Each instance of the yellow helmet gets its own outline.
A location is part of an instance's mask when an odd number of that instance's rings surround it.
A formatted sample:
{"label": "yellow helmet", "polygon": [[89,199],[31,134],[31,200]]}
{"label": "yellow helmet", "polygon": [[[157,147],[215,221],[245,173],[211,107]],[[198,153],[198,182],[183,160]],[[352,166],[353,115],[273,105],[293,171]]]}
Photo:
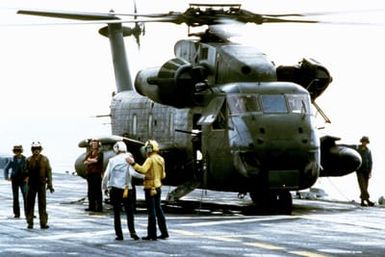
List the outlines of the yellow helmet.
{"label": "yellow helmet", "polygon": [[146,153],[157,152],[159,151],[159,147],[158,143],[154,140],[148,140],[145,144],[145,151]]}

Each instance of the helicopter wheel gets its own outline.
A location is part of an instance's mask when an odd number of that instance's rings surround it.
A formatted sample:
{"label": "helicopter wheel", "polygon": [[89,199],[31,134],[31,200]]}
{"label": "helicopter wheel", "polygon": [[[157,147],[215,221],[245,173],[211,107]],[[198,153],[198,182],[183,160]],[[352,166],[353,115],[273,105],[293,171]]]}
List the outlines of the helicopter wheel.
{"label": "helicopter wheel", "polygon": [[291,191],[285,190],[283,191],[279,191],[281,192],[277,193],[276,202],[277,200],[277,206],[279,207],[278,211],[282,214],[285,214],[290,215],[292,212],[292,196],[290,192]]}
{"label": "helicopter wheel", "polygon": [[263,192],[260,191],[250,192],[250,196],[254,203],[256,208],[259,213],[276,213],[290,215],[292,211],[292,197],[290,191],[286,190],[280,191],[272,191],[268,190]]}

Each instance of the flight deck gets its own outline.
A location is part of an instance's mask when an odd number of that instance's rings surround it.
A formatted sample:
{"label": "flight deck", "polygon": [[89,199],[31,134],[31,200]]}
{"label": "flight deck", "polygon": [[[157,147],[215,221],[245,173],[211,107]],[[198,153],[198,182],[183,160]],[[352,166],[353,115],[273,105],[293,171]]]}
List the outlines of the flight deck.
{"label": "flight deck", "polygon": [[[356,203],[293,199],[293,215],[269,215],[253,214],[250,210],[251,198],[238,199],[237,194],[197,190],[182,199],[183,204],[166,205],[165,209],[170,238],[166,240],[148,241],[141,240],[135,241],[129,237],[124,216],[122,216],[122,226],[125,237],[124,241],[115,241],[111,205],[105,204],[104,213],[89,213],[84,210],[87,206],[86,194],[87,190],[86,180],[74,175],[53,173],[53,181],[55,189],[54,194],[47,193],[47,209],[49,216],[49,229],[43,230],[38,226],[29,230],[23,215],[18,219],[13,217],[11,184],[0,175],[0,197],[2,205],[0,209],[0,256],[146,256],[247,256],[310,256],[314,257],[331,256],[384,256],[385,248],[385,209],[381,207],[361,207]],[[146,236],[147,216],[143,201],[142,187],[137,186],[138,205],[135,217],[136,229],[139,236]],[[166,185],[161,196],[165,197],[169,189]],[[39,224],[37,216],[34,224]]]}

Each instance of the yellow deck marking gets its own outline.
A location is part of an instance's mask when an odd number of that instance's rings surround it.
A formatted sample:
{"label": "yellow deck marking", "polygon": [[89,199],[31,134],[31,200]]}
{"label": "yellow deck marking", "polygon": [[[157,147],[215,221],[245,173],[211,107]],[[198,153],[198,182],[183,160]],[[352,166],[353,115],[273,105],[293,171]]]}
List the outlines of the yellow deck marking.
{"label": "yellow deck marking", "polygon": [[261,248],[271,250],[283,250],[286,248],[282,247],[281,247],[269,244],[257,242],[253,242],[255,243],[244,243],[244,245],[245,245]]}
{"label": "yellow deck marking", "polygon": [[326,255],[324,255],[310,252],[306,251],[291,251],[293,252],[289,252],[294,254],[296,255],[308,257],[329,257]]}

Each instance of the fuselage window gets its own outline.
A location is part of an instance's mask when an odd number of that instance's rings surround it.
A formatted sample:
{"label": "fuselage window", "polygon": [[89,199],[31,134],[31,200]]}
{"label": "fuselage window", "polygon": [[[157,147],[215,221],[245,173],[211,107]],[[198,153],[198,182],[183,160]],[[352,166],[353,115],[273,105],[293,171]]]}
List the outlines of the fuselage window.
{"label": "fuselage window", "polygon": [[260,106],[257,99],[258,95],[235,95],[227,98],[228,103],[232,114],[240,114],[248,112],[260,112],[261,110]]}
{"label": "fuselage window", "polygon": [[225,104],[223,104],[220,111],[217,116],[215,120],[212,125],[213,129],[215,130],[219,130],[226,129],[226,123],[227,125],[226,119],[227,121],[226,115],[226,111]]}
{"label": "fuselage window", "polygon": [[308,96],[306,95],[300,95],[288,94],[287,97],[288,102],[290,110],[293,113],[310,113],[311,110],[310,105],[310,100]]}
{"label": "fuselage window", "polygon": [[206,60],[208,57],[208,48],[204,47],[202,49],[201,47],[200,53],[200,57],[201,59]]}
{"label": "fuselage window", "polygon": [[172,112],[170,112],[169,117],[169,135],[172,136],[174,131],[174,113]]}
{"label": "fuselage window", "polygon": [[148,135],[151,139],[153,132],[152,134],[153,122],[153,118],[152,114],[149,114],[148,119]]}
{"label": "fuselage window", "polygon": [[132,123],[132,134],[135,135],[137,134],[137,115],[135,114],[133,114]]}
{"label": "fuselage window", "polygon": [[287,113],[288,111],[284,95],[261,95],[261,101],[264,113]]}

